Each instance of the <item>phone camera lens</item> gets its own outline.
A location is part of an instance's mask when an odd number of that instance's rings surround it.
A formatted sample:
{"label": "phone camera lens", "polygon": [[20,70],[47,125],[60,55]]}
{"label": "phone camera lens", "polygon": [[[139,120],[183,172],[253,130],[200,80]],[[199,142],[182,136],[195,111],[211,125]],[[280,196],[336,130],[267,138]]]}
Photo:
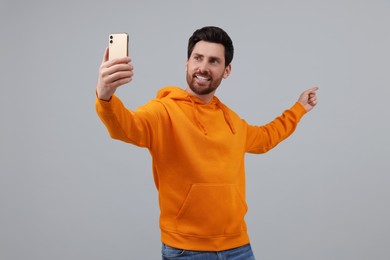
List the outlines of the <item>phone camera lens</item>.
{"label": "phone camera lens", "polygon": [[113,39],[113,37],[114,36],[110,35],[110,39]]}
{"label": "phone camera lens", "polygon": [[113,40],[110,40],[111,45],[113,42]]}

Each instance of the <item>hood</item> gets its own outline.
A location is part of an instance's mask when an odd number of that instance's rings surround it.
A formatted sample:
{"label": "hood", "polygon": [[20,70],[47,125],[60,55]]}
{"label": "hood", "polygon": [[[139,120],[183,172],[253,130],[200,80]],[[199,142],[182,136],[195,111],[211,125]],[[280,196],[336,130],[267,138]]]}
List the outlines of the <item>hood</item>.
{"label": "hood", "polygon": [[[197,124],[201,131],[207,136],[207,128],[202,122],[199,115],[199,105],[206,105],[202,100],[195,96],[191,95],[186,91],[180,88],[172,86],[169,86],[158,91],[156,98],[158,99],[167,98],[180,101],[189,102],[191,103],[193,110],[194,117]],[[236,132],[234,125],[229,113],[229,110],[215,95],[209,104],[215,104],[223,113],[226,122],[234,135]]]}

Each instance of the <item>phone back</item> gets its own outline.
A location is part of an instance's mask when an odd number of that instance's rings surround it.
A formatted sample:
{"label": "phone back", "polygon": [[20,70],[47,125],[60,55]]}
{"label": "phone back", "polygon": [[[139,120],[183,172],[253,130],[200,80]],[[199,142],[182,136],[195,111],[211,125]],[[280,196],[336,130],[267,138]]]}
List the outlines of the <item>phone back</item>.
{"label": "phone back", "polygon": [[126,33],[117,33],[113,34],[109,34],[109,60],[120,58],[128,56],[128,34]]}

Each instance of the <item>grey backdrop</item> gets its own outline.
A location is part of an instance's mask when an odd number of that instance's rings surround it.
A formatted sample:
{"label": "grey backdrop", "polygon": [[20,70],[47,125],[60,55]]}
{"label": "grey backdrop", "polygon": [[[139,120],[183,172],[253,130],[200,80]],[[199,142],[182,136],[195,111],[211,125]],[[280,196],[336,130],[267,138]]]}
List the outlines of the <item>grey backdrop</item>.
{"label": "grey backdrop", "polygon": [[206,25],[220,25],[232,36],[236,50],[231,77],[223,82],[216,95],[252,124],[263,124],[271,120],[296,101],[302,90],[319,85],[320,104],[304,118],[293,136],[266,155],[247,155],[247,171],[249,212],[247,218],[252,245],[258,259],[327,260],[345,260],[390,259],[390,229],[389,124],[390,64],[390,0],[288,1],[203,1],[27,1],[1,0],[0,11],[1,44],[0,149],[0,260],[43,260],[160,259],[157,194],[151,172],[151,161],[147,150],[111,140],[94,111],[95,87],[99,66],[109,33],[126,31],[130,34],[130,50],[136,74],[133,83],[118,90],[118,94],[129,108],[136,108],[155,96],[158,89],[167,85],[185,86],[186,42],[194,30]]}

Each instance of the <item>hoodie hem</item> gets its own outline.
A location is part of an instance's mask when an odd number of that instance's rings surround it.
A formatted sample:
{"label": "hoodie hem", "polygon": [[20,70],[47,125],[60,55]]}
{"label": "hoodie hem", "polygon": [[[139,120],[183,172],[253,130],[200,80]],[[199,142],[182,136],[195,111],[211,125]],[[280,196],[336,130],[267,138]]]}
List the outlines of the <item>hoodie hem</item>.
{"label": "hoodie hem", "polygon": [[164,244],[177,248],[186,250],[205,251],[221,251],[239,247],[249,243],[249,237],[246,231],[243,230],[241,233],[233,236],[223,236],[211,237],[193,236],[174,232],[161,229],[161,239]]}

